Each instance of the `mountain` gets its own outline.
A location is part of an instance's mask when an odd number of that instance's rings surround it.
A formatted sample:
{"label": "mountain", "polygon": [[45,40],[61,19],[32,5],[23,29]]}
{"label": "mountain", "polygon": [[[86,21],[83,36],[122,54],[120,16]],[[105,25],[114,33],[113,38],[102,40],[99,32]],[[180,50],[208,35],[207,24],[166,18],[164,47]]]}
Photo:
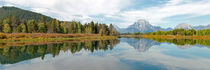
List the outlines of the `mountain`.
{"label": "mountain", "polygon": [[192,28],[196,30],[206,29],[210,29],[210,24],[206,26],[203,25],[195,26]]}
{"label": "mountain", "polygon": [[[129,26],[127,27],[129,28],[120,28],[116,26],[115,25],[116,30],[117,30],[121,33],[129,33],[127,32],[131,33],[138,32],[144,33],[151,32],[161,31],[159,30],[163,31],[167,31],[174,30],[171,28],[162,28],[159,26],[154,26],[152,25],[147,21],[143,19],[140,19],[133,24]],[[183,23],[181,23],[177,25],[174,29],[184,29],[188,30],[191,29],[199,30],[204,29],[210,29],[210,24],[206,26],[202,25],[197,26],[193,26],[189,24]]]}
{"label": "mountain", "polygon": [[[30,11],[24,10],[16,7],[12,7],[4,6],[2,7],[0,7],[0,20],[1,20],[6,17],[9,16],[15,15],[18,16],[16,17],[20,19],[27,20],[34,19],[36,21],[40,21],[42,16],[45,16],[43,15],[39,13],[37,13]],[[46,15],[45,17],[46,21],[50,21],[48,20],[53,19],[47,16]]]}
{"label": "mountain", "polygon": [[120,31],[121,30],[117,25],[113,25],[115,30]]}
{"label": "mountain", "polygon": [[149,32],[153,32],[161,30],[164,31],[173,30],[171,28],[167,28],[167,29],[159,27],[160,26],[154,26],[152,25],[147,21],[143,19],[141,19],[137,21],[133,24],[128,27],[129,28],[122,29],[118,32],[123,33],[129,33],[127,32],[131,33],[138,32],[144,33]]}
{"label": "mountain", "polygon": [[174,29],[185,29],[190,30],[188,29],[193,29],[193,26],[190,25],[185,23],[180,23],[182,24],[178,24]]}
{"label": "mountain", "polygon": [[188,29],[186,30],[192,29],[199,30],[206,29],[210,29],[210,24],[206,26],[203,25],[195,26],[190,25],[190,24],[181,23],[177,25],[174,29]]}

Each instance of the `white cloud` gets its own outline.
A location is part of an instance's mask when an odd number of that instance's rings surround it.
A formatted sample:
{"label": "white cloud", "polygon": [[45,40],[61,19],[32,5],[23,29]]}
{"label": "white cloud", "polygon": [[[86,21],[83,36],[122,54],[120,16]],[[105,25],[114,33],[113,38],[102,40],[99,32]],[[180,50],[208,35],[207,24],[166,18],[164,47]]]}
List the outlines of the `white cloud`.
{"label": "white cloud", "polygon": [[[126,27],[134,22],[139,19],[144,19],[149,20],[151,24],[156,25],[164,23],[165,23],[169,22],[165,20],[164,19],[179,15],[193,15],[189,17],[195,17],[205,15],[209,15],[210,13],[210,1],[200,0],[170,0],[163,4],[162,2],[160,5],[156,5],[151,7],[146,7],[142,9],[137,9],[138,6],[143,6],[145,5],[140,5],[130,8],[128,8],[136,4],[136,2],[142,2],[144,1],[132,0],[5,0],[7,5],[14,5],[20,7],[26,8],[36,12],[42,13],[49,16],[54,17],[60,20],[68,20],[66,21],[74,20],[78,20],[82,22],[88,22],[92,20],[97,21],[103,21],[109,23],[113,23],[121,27]],[[112,20],[117,20],[116,22],[110,21]],[[94,16],[102,16],[100,17],[92,17]],[[122,10],[125,9],[127,10]]]}
{"label": "white cloud", "polygon": [[123,23],[121,23],[121,27],[125,27],[129,25],[134,24],[132,23],[139,19],[144,19],[148,20],[153,24],[161,23],[166,22],[168,22],[163,19],[179,15],[191,15],[195,17],[197,16],[208,15],[210,14],[210,2],[208,1],[198,1],[194,2],[191,0],[184,1],[182,0],[170,0],[169,2],[163,5],[152,7],[147,8],[139,10],[135,10],[125,11],[115,15],[111,15],[108,17],[122,20],[126,21]]}
{"label": "white cloud", "polygon": [[131,3],[130,0],[6,0],[6,4],[9,4],[18,6],[23,7],[28,7],[32,9],[32,11],[33,11],[46,14],[47,15],[55,17],[61,20],[83,20],[87,21],[88,20],[90,21],[96,19],[89,16],[102,15],[111,15],[120,12],[120,10],[126,7]]}

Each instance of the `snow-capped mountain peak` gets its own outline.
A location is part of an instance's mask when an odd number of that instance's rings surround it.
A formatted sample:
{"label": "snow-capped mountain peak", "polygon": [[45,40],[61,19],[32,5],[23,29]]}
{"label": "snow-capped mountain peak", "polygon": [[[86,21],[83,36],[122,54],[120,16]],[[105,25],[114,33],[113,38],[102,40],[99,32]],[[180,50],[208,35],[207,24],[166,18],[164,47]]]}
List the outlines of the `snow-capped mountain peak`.
{"label": "snow-capped mountain peak", "polygon": [[186,30],[190,29],[193,29],[193,26],[190,25],[185,23],[181,23],[179,24],[174,28],[177,29],[188,29]]}

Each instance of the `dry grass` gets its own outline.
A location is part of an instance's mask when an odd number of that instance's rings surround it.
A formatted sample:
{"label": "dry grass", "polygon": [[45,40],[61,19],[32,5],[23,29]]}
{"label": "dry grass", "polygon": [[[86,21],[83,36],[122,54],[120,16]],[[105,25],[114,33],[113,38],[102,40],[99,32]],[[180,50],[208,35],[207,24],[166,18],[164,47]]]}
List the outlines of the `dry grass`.
{"label": "dry grass", "polygon": [[118,37],[112,36],[101,36],[97,34],[63,34],[55,33],[51,34],[45,33],[13,33],[9,34],[5,33],[0,33],[0,43],[16,42],[36,42],[51,41],[55,41],[70,40],[74,40],[89,39],[107,39],[112,38],[116,38]]}
{"label": "dry grass", "polygon": [[41,38],[39,37],[44,38],[65,38],[80,37],[95,36],[100,36],[97,34],[64,34],[54,33],[50,34],[46,33],[8,33],[10,34],[4,33],[0,33],[0,39],[7,39],[22,38]]}
{"label": "dry grass", "polygon": [[101,36],[97,34],[60,34],[56,33],[52,34],[42,33],[14,33],[10,34],[4,33],[0,33],[0,48],[8,46],[16,46],[33,45],[37,45],[44,44],[55,43],[72,42],[90,41],[99,40],[103,40],[116,39],[119,37],[113,36]]}
{"label": "dry grass", "polygon": [[27,41],[26,39],[26,41],[24,40],[20,41],[22,40],[18,41],[14,41],[0,42],[0,48],[11,46],[21,47],[27,45],[41,45],[45,44],[58,43],[69,43],[82,42],[91,41],[106,40],[117,39],[117,37],[111,36],[91,36],[93,37],[89,37],[75,38],[64,38],[66,39],[61,38],[51,39],[39,40],[35,40],[37,39]]}

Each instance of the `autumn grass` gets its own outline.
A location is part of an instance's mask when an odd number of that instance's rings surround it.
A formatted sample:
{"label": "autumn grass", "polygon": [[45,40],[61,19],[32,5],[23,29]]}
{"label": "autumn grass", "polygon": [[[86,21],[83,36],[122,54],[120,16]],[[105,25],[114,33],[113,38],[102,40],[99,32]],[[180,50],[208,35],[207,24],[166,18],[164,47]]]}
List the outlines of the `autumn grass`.
{"label": "autumn grass", "polygon": [[0,33],[0,43],[15,42],[35,42],[50,41],[55,41],[70,40],[77,40],[92,39],[115,39],[118,37],[112,36],[101,36],[97,34],[61,34],[55,33],[55,34],[39,33],[14,33],[10,34],[4,33]]}
{"label": "autumn grass", "polygon": [[137,37],[143,37],[140,35],[120,35],[120,37],[132,38]]}

